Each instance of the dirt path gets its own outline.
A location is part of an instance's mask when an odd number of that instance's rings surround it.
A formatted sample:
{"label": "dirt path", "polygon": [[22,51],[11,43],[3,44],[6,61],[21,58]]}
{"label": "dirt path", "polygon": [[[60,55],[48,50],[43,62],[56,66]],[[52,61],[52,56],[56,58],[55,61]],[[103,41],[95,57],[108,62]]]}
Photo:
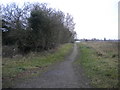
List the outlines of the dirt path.
{"label": "dirt path", "polygon": [[80,88],[89,87],[89,85],[85,83],[88,81],[82,81],[85,80],[83,76],[81,76],[82,74],[78,76],[77,74],[76,76],[75,70],[74,72],[73,66],[72,64],[76,57],[78,52],[77,49],[76,43],[75,45],[74,43],[74,48],[72,53],[71,54],[67,59],[67,60],[56,65],[49,69],[48,71],[37,77],[32,78],[16,85],[15,87],[18,88]]}

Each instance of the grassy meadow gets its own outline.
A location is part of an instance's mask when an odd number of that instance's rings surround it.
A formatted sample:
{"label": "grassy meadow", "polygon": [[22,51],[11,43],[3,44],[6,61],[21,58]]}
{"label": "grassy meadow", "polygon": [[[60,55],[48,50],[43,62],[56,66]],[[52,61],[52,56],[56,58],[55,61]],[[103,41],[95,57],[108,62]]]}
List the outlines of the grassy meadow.
{"label": "grassy meadow", "polygon": [[82,66],[83,67],[86,74],[91,81],[91,85],[94,87],[99,88],[117,88],[119,86],[118,83],[118,42],[82,42],[78,43],[78,45],[79,54],[81,54],[77,57],[79,57],[76,61],[75,63]]}
{"label": "grassy meadow", "polygon": [[12,58],[3,58],[2,63],[2,73],[3,83],[3,87],[11,87],[14,80],[19,78],[24,79],[34,75],[37,75],[44,71],[48,68],[49,68],[50,65],[52,65],[57,62],[64,60],[65,56],[72,50],[73,44],[67,44],[63,45],[55,49],[48,51],[40,53],[31,53],[26,56],[22,57]]}

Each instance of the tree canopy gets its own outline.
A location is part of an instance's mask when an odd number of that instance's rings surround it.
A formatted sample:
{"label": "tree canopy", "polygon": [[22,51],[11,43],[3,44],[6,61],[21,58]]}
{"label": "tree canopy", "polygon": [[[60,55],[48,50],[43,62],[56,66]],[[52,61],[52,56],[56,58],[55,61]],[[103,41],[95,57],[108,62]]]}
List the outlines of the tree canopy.
{"label": "tree canopy", "polygon": [[64,14],[62,11],[53,9],[54,8],[48,8],[46,4],[35,3],[31,4],[30,3],[26,3],[21,7],[17,5],[14,3],[6,5],[7,6],[2,5],[2,27],[3,45],[17,45],[18,49],[23,53],[26,53],[30,51],[35,51],[48,50],[56,47],[61,44],[67,43],[74,42],[75,33],[74,28],[75,24],[73,20],[73,17],[69,14]]}

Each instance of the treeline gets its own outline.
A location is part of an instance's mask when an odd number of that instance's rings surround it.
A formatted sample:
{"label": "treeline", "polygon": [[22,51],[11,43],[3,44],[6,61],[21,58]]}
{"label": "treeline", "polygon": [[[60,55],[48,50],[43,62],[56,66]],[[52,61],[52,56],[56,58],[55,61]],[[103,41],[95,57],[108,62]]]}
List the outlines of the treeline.
{"label": "treeline", "polygon": [[48,50],[56,47],[61,44],[72,42],[74,42],[75,33],[74,28],[75,24],[73,21],[73,17],[69,14],[64,14],[62,11],[53,9],[54,8],[49,8],[48,9],[47,4],[43,4],[35,3],[34,4],[26,3],[22,6],[19,6],[14,3],[6,5],[2,5],[2,29],[1,27],[2,33],[2,42],[3,46],[9,46],[13,45],[17,46],[17,47],[21,53],[27,53],[31,51],[35,51],[40,52],[38,51]]}

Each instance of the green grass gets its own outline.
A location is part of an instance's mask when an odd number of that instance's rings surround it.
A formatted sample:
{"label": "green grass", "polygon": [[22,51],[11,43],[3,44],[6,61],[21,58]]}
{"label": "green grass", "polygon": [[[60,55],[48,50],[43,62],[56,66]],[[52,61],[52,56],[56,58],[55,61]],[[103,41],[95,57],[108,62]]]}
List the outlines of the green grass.
{"label": "green grass", "polygon": [[[52,65],[57,62],[64,60],[64,57],[69,53],[73,46],[73,44],[67,44],[63,45],[55,50],[55,51],[51,53],[49,52],[43,52],[43,53],[39,55],[40,54],[32,55],[34,54],[30,54],[26,57],[12,59],[8,58],[10,59],[6,58],[8,59],[3,59],[2,74],[4,79],[3,83],[3,87],[10,87],[10,83],[12,79],[10,78],[14,78],[19,74],[23,72],[28,71],[32,69],[34,70],[35,69],[39,67],[41,68],[41,72],[42,70],[42,69],[51,65]],[[24,76],[23,74],[22,78],[26,77],[28,76]]]}
{"label": "green grass", "polygon": [[[118,86],[118,62],[117,60],[119,59],[115,58],[111,58],[111,56],[110,57],[98,56],[96,53],[96,49],[93,49],[93,47],[90,47],[88,43],[84,44],[86,43],[81,43],[78,45],[80,52],[79,50],[80,54],[78,61],[77,59],[75,63],[82,66],[84,68],[86,75],[90,78],[91,82],[91,84],[93,87],[100,88],[117,88]],[[107,53],[107,55],[112,55],[110,54],[112,53]]]}

